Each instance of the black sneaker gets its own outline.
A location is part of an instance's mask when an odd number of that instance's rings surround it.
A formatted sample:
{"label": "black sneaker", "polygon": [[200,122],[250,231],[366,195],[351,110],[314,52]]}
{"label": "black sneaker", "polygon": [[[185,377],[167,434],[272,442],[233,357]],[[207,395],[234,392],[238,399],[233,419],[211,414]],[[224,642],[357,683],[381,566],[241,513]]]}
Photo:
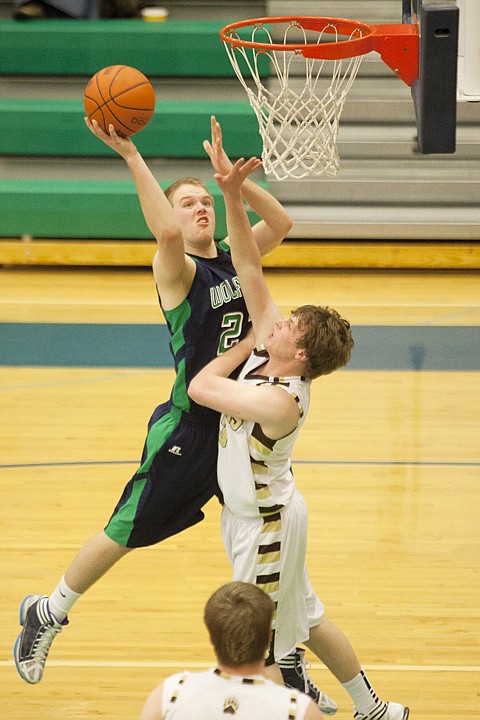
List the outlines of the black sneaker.
{"label": "black sneaker", "polygon": [[22,679],[31,684],[36,684],[42,679],[47,656],[51,645],[56,635],[61,632],[63,626],[68,624],[67,618],[60,625],[50,612],[48,606],[48,597],[44,595],[29,595],[23,601],[20,608],[20,624],[23,628],[14,645],[14,657],[17,670]]}
{"label": "black sneaker", "polygon": [[305,650],[297,647],[295,652],[285,657],[278,663],[286,686],[297,689],[311,697],[318,706],[320,710],[323,714],[331,716],[337,712],[338,706],[331,698],[318,688],[309,676],[307,664],[304,658]]}

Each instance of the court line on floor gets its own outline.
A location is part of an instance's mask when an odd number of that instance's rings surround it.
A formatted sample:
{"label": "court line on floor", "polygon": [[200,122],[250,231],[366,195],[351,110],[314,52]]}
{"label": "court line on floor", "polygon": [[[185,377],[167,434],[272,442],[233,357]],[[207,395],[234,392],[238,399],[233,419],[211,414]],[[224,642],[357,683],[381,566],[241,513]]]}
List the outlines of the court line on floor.
{"label": "court line on floor", "polygon": [[[79,661],[54,661],[48,660],[49,668],[53,667],[66,668],[90,668],[94,667],[115,668],[184,668],[207,669],[212,667],[212,662],[146,661],[97,661],[91,660]],[[439,665],[401,665],[379,664],[366,664],[362,667],[367,671],[427,672],[464,672],[473,673],[480,672],[480,666],[468,665],[463,666]],[[326,667],[320,663],[310,663],[310,669],[322,670]],[[14,661],[4,660],[0,662],[0,667],[9,667],[14,665]]]}
{"label": "court line on floor", "polygon": [[[396,466],[409,467],[413,466],[428,467],[476,467],[480,466],[480,462],[444,461],[391,461],[361,460],[357,461],[343,460],[305,460],[293,459],[293,465],[325,465],[348,466]],[[104,461],[70,461],[30,463],[0,464],[0,470],[5,469],[19,469],[38,468],[61,467],[71,467],[117,465],[139,465],[138,460],[106,460]]]}

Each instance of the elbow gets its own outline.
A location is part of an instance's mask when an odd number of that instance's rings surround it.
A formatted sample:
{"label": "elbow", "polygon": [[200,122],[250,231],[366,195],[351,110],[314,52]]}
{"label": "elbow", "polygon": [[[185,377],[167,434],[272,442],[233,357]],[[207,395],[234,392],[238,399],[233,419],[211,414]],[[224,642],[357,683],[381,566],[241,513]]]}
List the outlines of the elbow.
{"label": "elbow", "polygon": [[183,237],[179,226],[175,223],[168,225],[162,225],[159,227],[154,223],[149,223],[148,226],[150,231],[156,239],[159,246],[166,247],[167,249],[173,245],[181,243],[183,248]]}
{"label": "elbow", "polygon": [[202,404],[203,394],[202,381],[195,377],[190,383],[187,390],[189,398],[198,404]]}
{"label": "elbow", "polygon": [[293,221],[291,217],[288,213],[285,213],[285,216],[283,224],[283,237],[285,237],[289,234],[292,229],[293,225]]}
{"label": "elbow", "polygon": [[281,218],[279,218],[275,226],[274,230],[274,234],[275,238],[272,244],[272,249],[282,242],[292,229],[293,225],[293,220],[287,212],[284,212]]}
{"label": "elbow", "polygon": [[187,391],[189,398],[197,402],[197,383],[195,378],[189,383]]}
{"label": "elbow", "polygon": [[193,378],[188,387],[187,391],[189,398],[199,405],[209,408],[218,410],[213,386],[215,382],[207,376],[202,377],[202,372],[200,372],[200,376]]}

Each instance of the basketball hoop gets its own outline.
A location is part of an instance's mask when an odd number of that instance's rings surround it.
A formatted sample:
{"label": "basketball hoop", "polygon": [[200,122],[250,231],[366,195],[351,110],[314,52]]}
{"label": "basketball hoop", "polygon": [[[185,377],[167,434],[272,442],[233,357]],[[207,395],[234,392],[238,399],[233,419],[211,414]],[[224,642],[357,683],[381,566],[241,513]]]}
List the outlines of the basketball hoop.
{"label": "basketball hoop", "polygon": [[[358,21],[339,18],[289,16],[260,18],[232,23],[221,30],[220,35],[233,68],[245,91],[256,115],[263,144],[262,158],[264,171],[279,180],[326,174],[335,178],[339,168],[337,137],[342,110],[360,66],[363,55],[373,50],[379,52],[383,60],[409,85],[418,77],[418,31],[415,25],[371,25]],[[238,35],[239,29],[246,30],[250,40]],[[265,66],[269,60],[268,77],[263,79]]]}

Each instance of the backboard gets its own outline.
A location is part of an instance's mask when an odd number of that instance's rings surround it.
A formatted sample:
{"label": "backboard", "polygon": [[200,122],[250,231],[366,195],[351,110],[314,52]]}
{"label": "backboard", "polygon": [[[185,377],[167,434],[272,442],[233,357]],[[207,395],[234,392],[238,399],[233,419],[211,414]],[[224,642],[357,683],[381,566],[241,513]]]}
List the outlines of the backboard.
{"label": "backboard", "polygon": [[[402,15],[396,23],[369,24],[363,21],[327,16],[274,16],[237,21],[221,29],[220,36],[238,78],[243,85],[258,121],[263,144],[262,159],[266,173],[273,173],[278,180],[324,174],[336,176],[338,169],[337,133],[343,105],[357,73],[361,57],[373,51],[379,53],[383,62],[410,87],[415,111],[419,152],[423,154],[455,153],[456,146],[457,100],[480,101],[480,0],[401,0]],[[258,72],[261,60],[268,60],[270,69],[264,79]],[[276,76],[278,82],[268,83],[269,78]],[[305,75],[305,82],[298,83],[297,78]]]}
{"label": "backboard", "polygon": [[407,24],[412,23],[418,27],[419,41],[419,64],[418,79],[411,84],[412,97],[415,109],[418,137],[419,152],[426,154],[454,153],[456,146],[456,128],[457,94],[459,19],[459,8],[453,0],[441,2],[425,0],[402,0],[402,23]]}

